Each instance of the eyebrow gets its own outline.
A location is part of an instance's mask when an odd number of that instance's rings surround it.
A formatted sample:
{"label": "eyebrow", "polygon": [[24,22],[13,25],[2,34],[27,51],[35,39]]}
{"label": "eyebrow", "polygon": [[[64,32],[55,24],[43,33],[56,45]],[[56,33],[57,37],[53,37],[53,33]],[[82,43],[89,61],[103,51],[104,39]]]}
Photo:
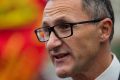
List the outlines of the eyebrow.
{"label": "eyebrow", "polygon": [[[53,23],[54,25],[52,26],[64,23],[68,23],[73,22],[72,20],[64,16],[59,16],[61,17],[56,18],[56,21],[55,19]],[[46,21],[43,21],[42,26],[43,27],[53,27],[48,25],[50,24]]]}
{"label": "eyebrow", "polygon": [[44,22],[41,23],[41,28],[48,27],[49,27],[48,23]]}
{"label": "eyebrow", "polygon": [[55,25],[60,24],[71,22],[67,20],[60,18],[62,19],[59,19],[55,21]]}
{"label": "eyebrow", "polygon": [[[54,25],[53,26],[57,25],[60,24],[67,23],[67,21],[62,19],[57,19],[59,20],[56,20]],[[51,26],[49,26],[49,24],[45,22],[43,22],[41,26],[41,28],[48,27],[53,27]]]}
{"label": "eyebrow", "polygon": [[54,21],[54,24],[67,23],[69,23],[73,21],[67,17],[63,16],[61,17],[60,17]]}

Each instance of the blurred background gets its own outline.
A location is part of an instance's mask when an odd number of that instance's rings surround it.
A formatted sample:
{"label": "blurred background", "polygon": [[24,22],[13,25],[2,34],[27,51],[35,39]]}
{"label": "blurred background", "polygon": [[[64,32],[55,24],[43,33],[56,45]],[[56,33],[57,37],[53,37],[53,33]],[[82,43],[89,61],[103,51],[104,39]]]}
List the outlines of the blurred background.
{"label": "blurred background", "polygon": [[[36,37],[34,31],[35,28],[39,28],[36,26],[40,26],[41,18],[42,20],[43,10],[46,3],[45,0],[0,0],[0,80],[71,80],[70,78],[62,79],[61,79],[56,76],[54,68],[49,58],[49,57],[45,51],[45,47],[44,44],[39,42]],[[120,0],[111,0],[114,9],[115,15],[115,29],[114,38],[111,44],[113,52],[116,53],[117,56],[120,60],[120,31],[119,33],[120,27]]]}
{"label": "blurred background", "polygon": [[46,59],[47,58],[45,53],[44,46],[43,44],[38,42],[35,35],[34,30],[38,26],[39,26],[41,21],[42,15],[43,10],[46,2],[43,0],[0,0],[0,80],[44,80],[42,75],[41,74],[41,70],[42,72],[44,62]]}

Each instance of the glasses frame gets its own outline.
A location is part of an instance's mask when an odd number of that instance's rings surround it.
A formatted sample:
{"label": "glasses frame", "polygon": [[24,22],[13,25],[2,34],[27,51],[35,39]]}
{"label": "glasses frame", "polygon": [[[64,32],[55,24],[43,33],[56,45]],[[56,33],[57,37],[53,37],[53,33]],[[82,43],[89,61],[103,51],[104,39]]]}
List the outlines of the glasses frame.
{"label": "glasses frame", "polygon": [[71,34],[65,37],[59,37],[54,28],[55,27],[59,25],[61,24],[58,24],[51,27],[44,27],[35,29],[34,31],[36,35],[38,40],[41,42],[46,42],[50,39],[46,40],[42,40],[38,37],[40,37],[38,34],[40,31],[41,30],[44,28],[48,28],[49,32],[49,36],[50,35],[52,31],[55,35],[56,36],[61,39],[62,38],[67,38],[73,35],[73,26],[79,24],[92,23],[94,23],[102,21],[102,20],[106,18],[99,18],[97,19],[91,20],[78,22],[72,23],[63,23],[65,24],[69,24],[71,29]]}

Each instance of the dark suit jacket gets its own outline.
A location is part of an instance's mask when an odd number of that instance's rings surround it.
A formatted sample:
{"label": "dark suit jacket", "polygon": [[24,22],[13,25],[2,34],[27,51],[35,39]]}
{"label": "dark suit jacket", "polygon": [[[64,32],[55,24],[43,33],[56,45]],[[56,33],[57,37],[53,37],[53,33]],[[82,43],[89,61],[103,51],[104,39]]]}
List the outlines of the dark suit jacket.
{"label": "dark suit jacket", "polygon": [[118,80],[120,80],[120,73],[119,76]]}

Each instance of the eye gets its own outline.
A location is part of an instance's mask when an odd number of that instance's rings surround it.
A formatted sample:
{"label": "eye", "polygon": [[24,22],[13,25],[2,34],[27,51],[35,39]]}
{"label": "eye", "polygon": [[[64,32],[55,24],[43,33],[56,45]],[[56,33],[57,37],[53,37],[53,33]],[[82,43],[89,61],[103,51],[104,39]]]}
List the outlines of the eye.
{"label": "eye", "polygon": [[42,28],[42,33],[43,31],[44,35],[49,35],[50,31],[49,28],[45,27],[46,28]]}
{"label": "eye", "polygon": [[71,31],[71,25],[67,23],[63,23],[65,24],[60,24],[55,27],[54,26],[55,31],[59,34],[63,34],[68,33]]}
{"label": "eye", "polygon": [[42,28],[43,32],[48,32],[48,28]]}
{"label": "eye", "polygon": [[71,26],[71,25],[67,23],[64,23],[59,25],[59,29],[64,30],[69,30]]}

